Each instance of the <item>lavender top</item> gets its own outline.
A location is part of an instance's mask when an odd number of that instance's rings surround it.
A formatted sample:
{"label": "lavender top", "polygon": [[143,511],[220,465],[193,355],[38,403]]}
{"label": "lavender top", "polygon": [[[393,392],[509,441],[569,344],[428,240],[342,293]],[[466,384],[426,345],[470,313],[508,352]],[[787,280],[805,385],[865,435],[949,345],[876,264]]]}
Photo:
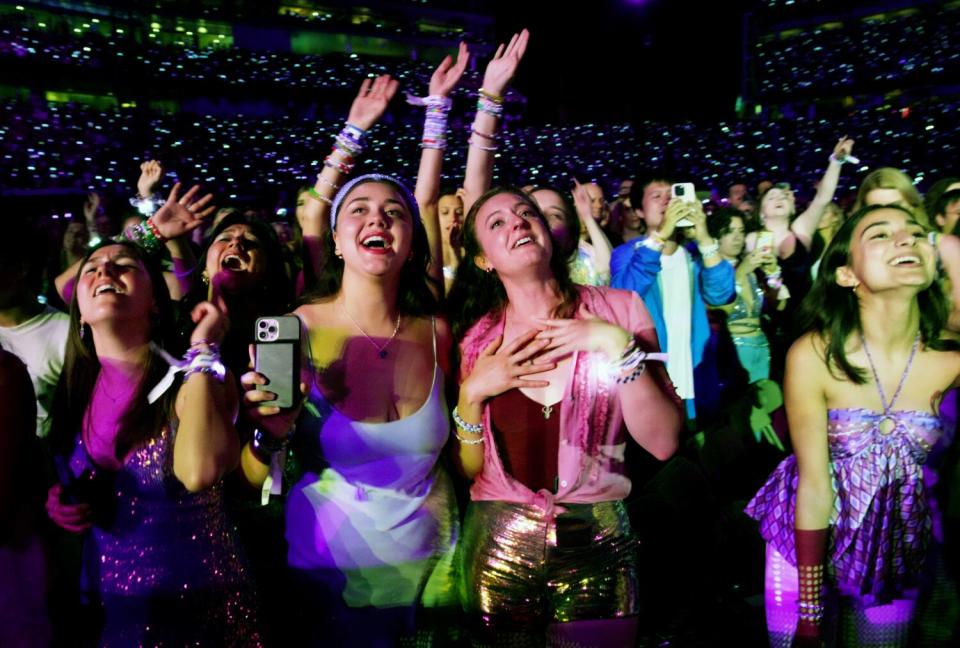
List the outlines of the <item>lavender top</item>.
{"label": "lavender top", "polygon": [[[828,562],[833,577],[841,589],[860,595],[870,595],[881,601],[889,600],[914,583],[923,562],[931,528],[931,522],[922,475],[922,466],[930,450],[943,433],[941,418],[923,411],[894,411],[890,413],[897,425],[886,435],[880,429],[883,413],[863,409],[828,409],[828,440],[834,496]],[[794,528],[798,473],[795,455],[782,462],[746,508],[747,514],[759,521],[761,535],[791,563],[795,565]]]}

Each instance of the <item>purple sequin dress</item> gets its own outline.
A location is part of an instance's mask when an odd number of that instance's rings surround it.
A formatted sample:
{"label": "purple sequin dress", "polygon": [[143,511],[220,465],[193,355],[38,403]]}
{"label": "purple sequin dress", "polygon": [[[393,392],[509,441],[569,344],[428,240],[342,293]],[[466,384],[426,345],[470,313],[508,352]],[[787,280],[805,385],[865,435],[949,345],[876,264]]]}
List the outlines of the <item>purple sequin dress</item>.
{"label": "purple sequin dress", "polygon": [[[898,597],[904,590],[915,585],[924,560],[931,527],[931,521],[924,489],[922,467],[930,450],[943,433],[940,417],[921,411],[895,411],[890,413],[897,425],[886,435],[880,429],[881,413],[863,409],[834,409],[828,411],[828,440],[834,495],[827,563],[833,580],[841,592],[873,602],[886,602]],[[747,514],[759,521],[761,534],[790,564],[795,565],[794,526],[798,474],[795,456],[790,456],[781,463],[746,508]]]}
{"label": "purple sequin dress", "polygon": [[198,493],[189,493],[172,473],[173,449],[171,433],[166,428],[161,435],[132,452],[118,473],[96,467],[79,439],[70,461],[71,471],[89,485],[87,496],[95,512],[95,525],[84,543],[83,585],[103,610],[101,645],[259,645],[250,581],[232,528],[228,526],[222,500],[222,483]]}

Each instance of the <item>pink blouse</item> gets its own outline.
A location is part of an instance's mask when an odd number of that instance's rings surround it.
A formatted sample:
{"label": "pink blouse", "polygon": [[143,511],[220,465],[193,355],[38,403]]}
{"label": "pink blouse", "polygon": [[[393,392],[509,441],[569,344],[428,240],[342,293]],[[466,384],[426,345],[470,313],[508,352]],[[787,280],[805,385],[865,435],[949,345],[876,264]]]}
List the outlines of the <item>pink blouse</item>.
{"label": "pink blouse", "polygon": [[[560,404],[560,437],[558,463],[558,486],[556,494],[544,489],[534,492],[507,474],[500,460],[493,436],[489,404],[485,404],[482,419],[484,427],[484,466],[471,487],[471,498],[478,501],[495,500],[537,505],[550,515],[564,511],[556,503],[591,503],[622,499],[630,493],[631,483],[625,474],[624,459],[627,440],[624,432],[625,426],[615,376],[609,369],[609,361],[604,354],[577,352],[574,357],[573,368]],[[659,351],[655,326],[641,299],[632,291],[600,287],[578,286],[580,303],[594,316],[618,325],[635,334],[646,351]],[[461,344],[461,381],[470,374],[478,356],[503,329],[503,312],[488,314],[476,322],[467,332]],[[579,308],[575,317],[581,317]]]}

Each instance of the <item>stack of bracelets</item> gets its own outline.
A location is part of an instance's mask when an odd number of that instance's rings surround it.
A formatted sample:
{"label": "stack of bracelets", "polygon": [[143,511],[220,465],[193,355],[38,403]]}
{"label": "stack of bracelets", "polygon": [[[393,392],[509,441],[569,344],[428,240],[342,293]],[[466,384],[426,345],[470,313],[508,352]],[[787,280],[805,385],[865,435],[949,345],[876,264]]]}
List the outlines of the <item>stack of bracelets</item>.
{"label": "stack of bracelets", "polygon": [[198,373],[207,374],[223,384],[225,377],[225,367],[222,363],[218,344],[209,340],[200,340],[192,343],[184,358],[183,364],[184,370],[184,381],[194,374]]}
{"label": "stack of bracelets", "polygon": [[636,380],[645,370],[645,361],[647,357],[647,353],[640,348],[635,337],[631,337],[620,357],[611,363],[610,368],[615,377],[614,379],[617,384],[625,384]]}
{"label": "stack of bracelets", "polygon": [[459,414],[457,405],[452,412],[453,421],[456,427],[456,437],[462,444],[469,445],[478,445],[484,442],[483,436],[473,439],[462,436],[460,431],[472,434],[482,434],[483,428],[481,423],[471,424],[464,420]]}
{"label": "stack of bracelets", "polygon": [[[504,98],[501,96],[493,94],[480,87],[477,106],[478,113],[486,113],[498,119],[502,117]],[[492,152],[497,150],[496,139],[496,135],[479,132],[475,127],[471,127],[471,135],[468,140],[469,145],[482,150]],[[477,141],[477,137],[488,140],[491,144],[485,145]]]}
{"label": "stack of bracelets", "polygon": [[291,437],[295,428],[292,428],[288,434],[282,439],[278,439],[269,434],[264,433],[259,429],[255,429],[253,435],[250,446],[251,451],[257,459],[263,463],[268,465],[272,464],[273,457],[279,453],[284,452],[288,446]]}
{"label": "stack of bracelets", "polygon": [[702,260],[706,261],[718,255],[719,253],[719,243],[714,239],[712,243],[705,245],[698,245],[698,247]]}
{"label": "stack of bracelets", "polygon": [[421,143],[422,147],[442,150],[446,149],[446,141],[447,115],[452,105],[451,99],[438,95],[431,95],[425,98],[408,97],[408,103],[415,105],[421,105],[426,106],[426,112],[423,135]]}
{"label": "stack of bracelets", "polygon": [[352,172],[357,157],[362,153],[364,147],[363,140],[366,132],[348,122],[337,137],[331,152],[324,160],[324,166],[336,169],[345,174]]}
{"label": "stack of bracelets", "polygon": [[138,244],[151,254],[155,254],[159,252],[167,239],[162,235],[154,222],[152,218],[148,218],[137,224],[129,227],[117,239],[126,240]]}

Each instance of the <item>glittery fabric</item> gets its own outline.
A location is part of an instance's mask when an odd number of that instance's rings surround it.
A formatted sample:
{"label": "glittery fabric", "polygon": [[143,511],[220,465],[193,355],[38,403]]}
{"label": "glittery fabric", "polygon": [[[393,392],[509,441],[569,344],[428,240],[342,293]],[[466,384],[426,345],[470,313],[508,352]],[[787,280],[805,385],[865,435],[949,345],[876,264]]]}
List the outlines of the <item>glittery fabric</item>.
{"label": "glittery fabric", "polygon": [[[883,602],[893,599],[915,582],[924,561],[931,525],[922,476],[922,466],[929,451],[943,433],[940,419],[928,413],[913,411],[890,412],[896,424],[888,434],[881,432],[882,414],[864,409],[837,409],[828,411],[828,438],[834,494],[834,504],[831,519],[832,535],[827,557],[832,575],[842,592]],[[795,456],[784,460],[746,508],[747,514],[759,521],[761,534],[791,564],[795,564],[794,533],[795,503],[798,475]]]}
{"label": "glittery fabric", "polygon": [[586,246],[581,242],[577,249],[576,253],[568,264],[570,276],[570,280],[577,284],[595,286],[608,286],[610,282],[609,270],[598,268],[592,248]]}
{"label": "glittery fabric", "polygon": [[198,493],[189,493],[172,473],[173,437],[165,428],[163,433],[132,453],[117,474],[94,467],[80,441],[70,461],[73,474],[95,473],[94,480],[108,478],[113,492],[92,502],[95,512],[109,502],[109,514],[99,515],[84,547],[84,581],[103,608],[103,628],[100,640],[103,645],[260,645],[248,576],[233,530],[227,525],[220,484]]}
{"label": "glittery fabric", "polygon": [[537,506],[504,502],[481,501],[470,503],[460,549],[461,593],[465,610],[472,618],[480,644],[485,644],[484,638],[497,638],[492,643],[500,645],[499,637],[510,637],[511,645],[544,645],[543,634],[548,624],[589,619],[606,619],[638,614],[637,541],[631,530],[624,506],[620,501],[564,505],[567,511],[555,517],[547,515]]}

